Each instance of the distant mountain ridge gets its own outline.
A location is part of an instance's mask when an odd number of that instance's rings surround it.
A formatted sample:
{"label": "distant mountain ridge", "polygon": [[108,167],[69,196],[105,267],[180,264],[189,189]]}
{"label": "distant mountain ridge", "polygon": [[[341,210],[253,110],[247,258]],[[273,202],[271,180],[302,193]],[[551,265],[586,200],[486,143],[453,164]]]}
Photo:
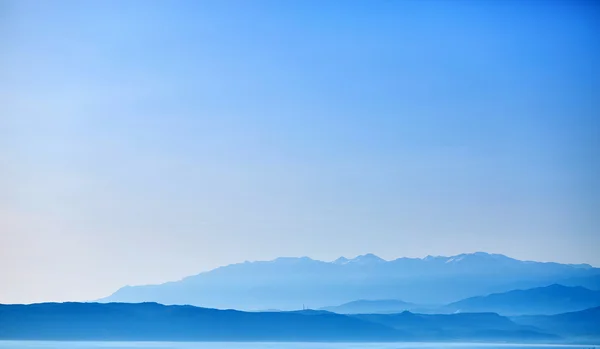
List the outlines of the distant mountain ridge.
{"label": "distant mountain ridge", "polygon": [[398,299],[415,304],[446,304],[470,297],[513,290],[545,286],[565,280],[575,283],[593,280],[600,275],[600,269],[584,264],[575,265],[546,262],[521,261],[503,255],[478,252],[447,257],[437,256],[428,256],[424,258],[400,258],[388,261],[371,254],[362,255],[351,259],[341,257],[332,262],[324,262],[305,257],[284,257],[269,261],[247,262],[229,265],[172,282],[159,285],[125,286],[101,302],[156,302],[164,304],[185,304],[224,309],[232,308],[245,310],[276,309],[286,310],[301,309],[303,304],[311,308],[317,308],[350,302],[359,299]]}

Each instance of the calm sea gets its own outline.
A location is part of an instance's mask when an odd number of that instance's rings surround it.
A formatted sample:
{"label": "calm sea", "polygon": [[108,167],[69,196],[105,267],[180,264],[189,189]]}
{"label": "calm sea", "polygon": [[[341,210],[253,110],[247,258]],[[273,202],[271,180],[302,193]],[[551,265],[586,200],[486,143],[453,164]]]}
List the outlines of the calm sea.
{"label": "calm sea", "polygon": [[0,341],[0,349],[268,349],[439,349],[537,349],[574,349],[591,348],[594,346],[541,345],[486,344],[438,343],[191,343],[169,342],[70,342],[48,341]]}

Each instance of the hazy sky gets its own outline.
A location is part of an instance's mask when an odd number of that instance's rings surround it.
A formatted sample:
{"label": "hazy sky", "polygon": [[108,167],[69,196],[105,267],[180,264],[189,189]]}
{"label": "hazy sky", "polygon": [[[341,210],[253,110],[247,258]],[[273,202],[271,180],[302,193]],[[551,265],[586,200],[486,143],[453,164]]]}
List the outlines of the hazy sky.
{"label": "hazy sky", "polygon": [[73,1],[0,1],[0,303],[96,299],[109,294],[121,286],[174,280],[224,264],[285,256],[308,256],[325,260],[371,252],[387,258],[489,251],[524,259],[600,264],[600,143],[600,6],[592,1],[246,1]]}

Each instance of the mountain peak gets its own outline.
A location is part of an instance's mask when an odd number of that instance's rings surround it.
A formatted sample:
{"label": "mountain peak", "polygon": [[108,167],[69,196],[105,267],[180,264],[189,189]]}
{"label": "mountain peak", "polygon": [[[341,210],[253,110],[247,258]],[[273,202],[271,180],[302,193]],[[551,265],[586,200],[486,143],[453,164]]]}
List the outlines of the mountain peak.
{"label": "mountain peak", "polygon": [[496,260],[517,261],[511,258],[501,254],[496,254],[484,252],[474,252],[472,253],[463,253],[455,256],[447,257],[445,263],[455,263],[460,262],[466,260],[471,260],[475,259],[479,260],[483,259],[488,260]]}
{"label": "mountain peak", "polygon": [[357,257],[350,259],[347,258],[342,256],[331,263],[341,265],[352,264],[370,264],[375,263],[388,262],[372,253],[368,253],[366,254],[357,256]]}
{"label": "mountain peak", "polygon": [[279,257],[274,260],[273,261],[273,262],[286,263],[295,263],[308,262],[312,262],[316,261],[308,257],[304,256],[305,257]]}
{"label": "mountain peak", "polygon": [[347,264],[350,260],[342,256],[331,262],[334,264],[342,265]]}
{"label": "mountain peak", "polygon": [[349,262],[354,263],[362,264],[373,263],[378,263],[385,262],[387,261],[379,257],[372,253],[366,253],[368,254],[360,255],[349,261]]}
{"label": "mountain peak", "polygon": [[422,258],[423,261],[431,261],[443,259],[448,257],[437,256],[429,255],[425,256],[427,257]]}

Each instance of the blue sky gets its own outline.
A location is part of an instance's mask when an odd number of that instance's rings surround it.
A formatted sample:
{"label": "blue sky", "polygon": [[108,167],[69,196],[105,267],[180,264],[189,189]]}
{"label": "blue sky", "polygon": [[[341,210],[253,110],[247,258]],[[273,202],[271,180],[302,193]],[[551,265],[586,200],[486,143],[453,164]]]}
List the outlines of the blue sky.
{"label": "blue sky", "polygon": [[123,285],[163,282],[238,261],[305,255],[326,260],[372,252],[384,257],[446,255],[483,250],[524,259],[599,264],[599,134],[600,46],[599,7],[592,1],[148,1],[53,2],[0,0],[0,7],[0,277],[0,302],[97,299]]}

